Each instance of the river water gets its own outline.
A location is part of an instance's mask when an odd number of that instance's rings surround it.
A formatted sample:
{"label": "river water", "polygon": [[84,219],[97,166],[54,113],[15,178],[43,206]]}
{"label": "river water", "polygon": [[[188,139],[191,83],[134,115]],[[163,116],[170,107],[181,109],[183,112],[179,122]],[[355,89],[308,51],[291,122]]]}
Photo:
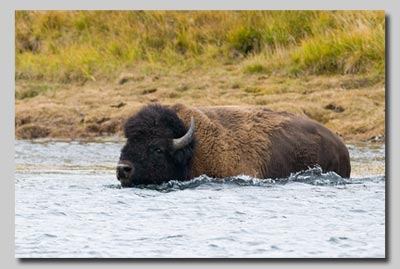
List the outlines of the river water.
{"label": "river water", "polygon": [[243,258],[251,257],[264,258],[381,258],[385,257],[385,145],[378,143],[349,144],[353,172],[351,179],[343,179],[333,173],[322,173],[317,167],[281,180],[256,179],[243,176],[221,179],[214,179],[203,176],[187,182],[172,181],[163,185],[132,188],[121,188],[115,176],[115,167],[123,141],[96,142],[56,141],[15,141],[15,256],[19,258],[109,258],[196,258],[200,257]]}

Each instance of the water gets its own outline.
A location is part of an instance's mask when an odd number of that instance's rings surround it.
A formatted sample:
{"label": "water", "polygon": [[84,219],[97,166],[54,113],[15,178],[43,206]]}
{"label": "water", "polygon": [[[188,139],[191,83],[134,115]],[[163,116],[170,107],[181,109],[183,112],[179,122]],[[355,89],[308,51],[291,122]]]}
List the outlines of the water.
{"label": "water", "polygon": [[381,144],[349,144],[353,173],[352,179],[343,179],[334,173],[323,173],[317,168],[279,180],[256,179],[245,176],[221,179],[214,179],[203,176],[188,182],[171,182],[161,185],[125,189],[120,187],[115,177],[115,166],[123,141],[98,142],[28,141],[17,141],[15,145],[15,255],[20,258],[37,257],[111,257],[116,258],[153,257],[180,257],[184,258],[207,257],[257,257],[261,258],[340,257],[357,257],[380,258],[385,256],[385,146]]}

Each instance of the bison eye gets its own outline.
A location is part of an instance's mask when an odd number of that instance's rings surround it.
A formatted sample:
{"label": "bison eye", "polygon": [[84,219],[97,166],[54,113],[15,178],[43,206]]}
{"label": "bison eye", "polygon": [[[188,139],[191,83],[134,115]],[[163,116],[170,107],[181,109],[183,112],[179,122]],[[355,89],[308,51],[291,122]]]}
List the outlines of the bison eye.
{"label": "bison eye", "polygon": [[155,148],[154,151],[159,154],[161,154],[163,151],[159,148]]}

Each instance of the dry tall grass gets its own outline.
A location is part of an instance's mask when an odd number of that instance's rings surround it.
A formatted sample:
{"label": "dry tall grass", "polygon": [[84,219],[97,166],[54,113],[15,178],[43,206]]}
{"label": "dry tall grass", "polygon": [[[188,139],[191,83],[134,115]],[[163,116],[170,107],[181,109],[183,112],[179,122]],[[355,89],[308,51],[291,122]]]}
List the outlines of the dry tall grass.
{"label": "dry tall grass", "polygon": [[261,72],[274,74],[298,76],[304,74],[335,74],[384,73],[385,37],[385,12],[375,11],[16,11],[16,79],[35,79],[60,82],[115,79],[122,71],[138,67],[143,72],[158,70],[164,72],[169,70],[181,72],[198,68],[212,68],[226,64],[242,64],[246,72]]}

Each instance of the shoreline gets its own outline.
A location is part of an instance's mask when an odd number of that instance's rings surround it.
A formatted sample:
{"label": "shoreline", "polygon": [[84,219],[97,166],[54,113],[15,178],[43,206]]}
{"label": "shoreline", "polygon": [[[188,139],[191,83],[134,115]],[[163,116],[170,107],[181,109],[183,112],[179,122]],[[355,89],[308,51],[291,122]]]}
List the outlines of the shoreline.
{"label": "shoreline", "polygon": [[385,84],[367,75],[313,76],[294,78],[258,74],[246,75],[239,71],[216,70],[216,72],[195,71],[184,74],[167,75],[157,74],[144,75],[132,73],[126,75],[123,84],[120,79],[116,81],[90,82],[83,84],[58,84],[47,82],[24,80],[16,80],[15,119],[15,139],[59,138],[64,139],[90,139],[96,137],[104,137],[123,136],[122,127],[124,121],[146,104],[157,103],[168,106],[177,103],[181,103],[192,106],[233,105],[244,105],[264,106],[276,111],[285,111],[313,119],[339,135],[345,141],[385,141]]}
{"label": "shoreline", "polygon": [[[126,138],[123,136],[116,135],[112,136],[104,136],[82,137],[77,138],[67,137],[47,137],[27,139],[23,139],[15,138],[16,139],[13,141],[39,143],[60,142],[71,143],[71,142],[82,143],[122,143],[126,142]],[[346,145],[371,144],[369,145],[377,144],[375,145],[383,144],[387,144],[385,138],[381,139],[375,139],[363,140],[349,139],[344,141]]]}

